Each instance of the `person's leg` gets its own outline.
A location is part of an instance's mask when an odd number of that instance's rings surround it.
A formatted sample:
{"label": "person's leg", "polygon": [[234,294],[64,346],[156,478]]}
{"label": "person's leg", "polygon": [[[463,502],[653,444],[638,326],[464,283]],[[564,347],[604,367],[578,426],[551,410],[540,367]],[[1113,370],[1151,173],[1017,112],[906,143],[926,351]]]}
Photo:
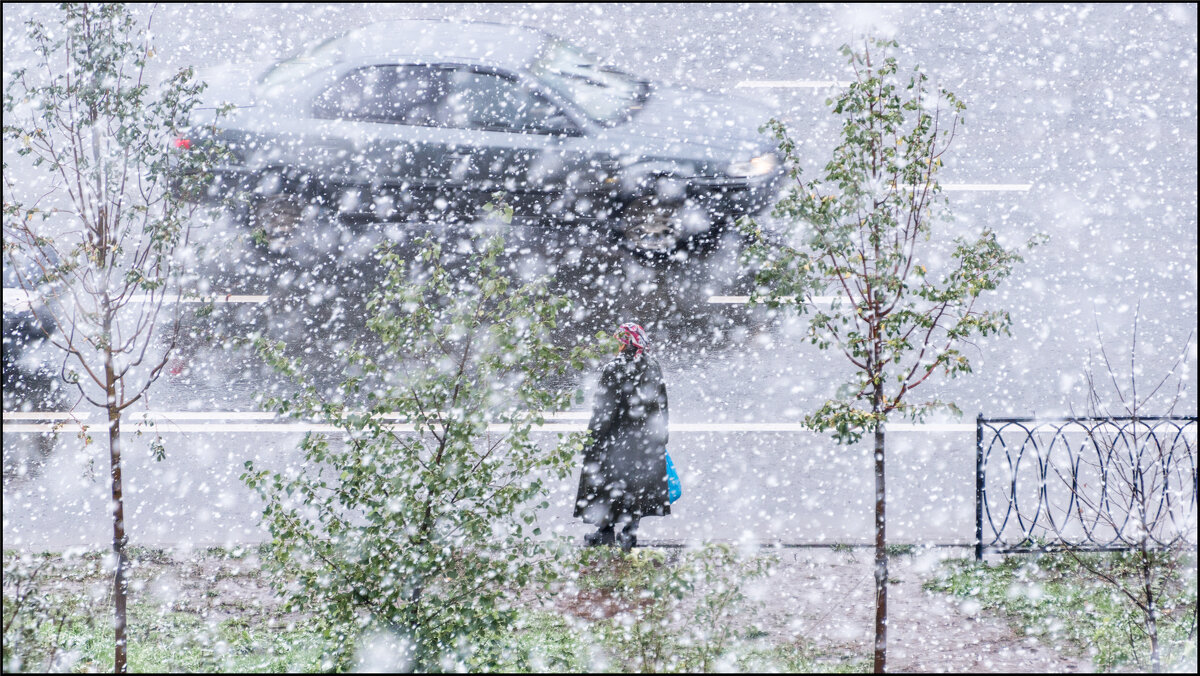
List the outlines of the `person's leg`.
{"label": "person's leg", "polygon": [[617,526],[618,526],[615,536],[616,542],[624,551],[630,551],[637,543],[636,534],[640,520],[639,516],[631,514],[622,514]]}
{"label": "person's leg", "polygon": [[630,520],[623,530],[627,534],[632,536],[636,536],[640,522],[640,517],[636,516],[630,519]]}
{"label": "person's leg", "polygon": [[614,545],[615,541],[615,533],[611,511],[607,515],[598,522],[596,532],[585,535],[585,544],[589,546]]}

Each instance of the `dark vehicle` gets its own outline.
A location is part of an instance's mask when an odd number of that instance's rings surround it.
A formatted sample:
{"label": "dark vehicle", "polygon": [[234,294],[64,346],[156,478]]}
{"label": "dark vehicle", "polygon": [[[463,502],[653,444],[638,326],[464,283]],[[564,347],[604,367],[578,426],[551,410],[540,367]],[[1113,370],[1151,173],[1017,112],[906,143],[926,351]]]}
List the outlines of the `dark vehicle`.
{"label": "dark vehicle", "polygon": [[473,218],[495,192],[504,191],[518,222],[605,228],[637,250],[668,253],[689,239],[708,243],[735,217],[759,211],[773,200],[783,173],[777,155],[757,130],[770,114],[744,99],[694,89],[651,84],[607,65],[568,43],[535,29],[494,24],[409,20],[374,24],[319,44],[271,67],[239,93],[213,91],[213,96],[239,106],[215,128],[196,127],[178,145],[191,148],[214,137],[230,150],[233,160],[221,166],[209,196],[251,195],[243,207],[251,224],[273,240],[287,237],[301,222],[309,204],[335,210],[344,219]]}
{"label": "dark vehicle", "polygon": [[[53,358],[58,354],[47,342],[48,335],[54,334],[55,325],[48,312],[21,288],[21,274],[10,263],[6,255],[3,265],[3,407],[5,411],[53,409],[60,402],[59,379]],[[31,269],[23,271],[25,280],[31,279],[35,272]]]}

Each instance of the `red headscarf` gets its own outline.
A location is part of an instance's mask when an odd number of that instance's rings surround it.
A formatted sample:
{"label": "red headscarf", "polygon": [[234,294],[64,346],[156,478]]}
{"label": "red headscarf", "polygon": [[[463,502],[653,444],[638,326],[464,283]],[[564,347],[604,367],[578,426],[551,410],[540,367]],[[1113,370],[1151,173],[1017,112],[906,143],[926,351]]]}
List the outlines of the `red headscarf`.
{"label": "red headscarf", "polygon": [[636,348],[636,354],[641,355],[648,345],[648,340],[645,330],[639,325],[632,323],[626,323],[621,325],[615,335],[616,339],[625,347],[632,346]]}

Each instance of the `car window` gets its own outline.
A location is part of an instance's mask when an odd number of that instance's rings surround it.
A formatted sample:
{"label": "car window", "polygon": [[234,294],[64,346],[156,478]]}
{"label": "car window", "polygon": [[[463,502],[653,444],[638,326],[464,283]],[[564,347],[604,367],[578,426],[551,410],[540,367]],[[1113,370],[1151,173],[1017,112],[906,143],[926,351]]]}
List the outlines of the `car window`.
{"label": "car window", "polygon": [[448,71],[450,82],[450,95],[445,102],[444,121],[447,125],[460,128],[499,128],[520,127],[524,117],[517,112],[517,107],[522,105],[520,89],[512,82],[493,75],[463,70]]}
{"label": "car window", "polygon": [[343,38],[330,38],[304,50],[297,56],[280,62],[269,69],[261,78],[261,84],[265,87],[273,87],[305,78],[336,63],[341,57],[347,41]]}
{"label": "car window", "polygon": [[650,92],[646,83],[618,70],[603,67],[593,57],[563,41],[553,41],[532,69],[533,73],[546,85],[579,106],[593,120],[606,124],[614,124],[627,119],[640,109]]}
{"label": "car window", "polygon": [[314,113],[316,117],[430,126],[439,124],[440,110],[446,94],[445,81],[442,70],[428,66],[401,66],[390,65],[361,68],[348,74],[318,96],[314,102]]}
{"label": "car window", "polygon": [[497,74],[464,69],[447,69],[448,94],[442,105],[440,124],[452,127],[496,131],[539,133],[552,131],[546,120],[561,113],[549,100],[527,89],[511,78]]}
{"label": "car window", "polygon": [[497,74],[437,66],[413,65],[385,65],[360,68],[349,73],[316,97],[312,106],[317,118],[339,119],[412,125],[529,133],[547,133],[563,129],[547,124],[549,119],[562,113],[548,99],[523,87],[513,79]]}

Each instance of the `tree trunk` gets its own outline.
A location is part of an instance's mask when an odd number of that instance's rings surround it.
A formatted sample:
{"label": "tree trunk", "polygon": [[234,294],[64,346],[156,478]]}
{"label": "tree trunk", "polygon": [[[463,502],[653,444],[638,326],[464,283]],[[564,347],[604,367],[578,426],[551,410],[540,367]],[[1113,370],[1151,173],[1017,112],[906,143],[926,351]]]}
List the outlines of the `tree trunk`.
{"label": "tree trunk", "polygon": [[116,562],[113,592],[115,615],[114,621],[115,635],[114,673],[125,673],[127,669],[127,639],[126,635],[127,581],[126,541],[124,521],[122,476],[121,471],[120,420],[121,411],[118,407],[115,375],[111,352],[106,359],[106,388],[109,428],[110,468],[112,483],[113,549]]}
{"label": "tree trunk", "polygon": [[1151,646],[1151,673],[1161,673],[1161,667],[1159,651],[1159,640],[1157,628],[1157,618],[1158,612],[1156,601],[1157,601],[1152,582],[1152,576],[1154,564],[1150,558],[1145,539],[1142,540],[1140,558],[1143,587],[1147,606],[1146,619],[1147,631]]}
{"label": "tree trunk", "polygon": [[883,425],[880,421],[875,428],[874,458],[876,495],[875,512],[875,571],[876,599],[874,673],[886,673],[887,623],[887,600],[888,566],[885,527],[886,523],[885,476],[884,450],[885,434]]}

